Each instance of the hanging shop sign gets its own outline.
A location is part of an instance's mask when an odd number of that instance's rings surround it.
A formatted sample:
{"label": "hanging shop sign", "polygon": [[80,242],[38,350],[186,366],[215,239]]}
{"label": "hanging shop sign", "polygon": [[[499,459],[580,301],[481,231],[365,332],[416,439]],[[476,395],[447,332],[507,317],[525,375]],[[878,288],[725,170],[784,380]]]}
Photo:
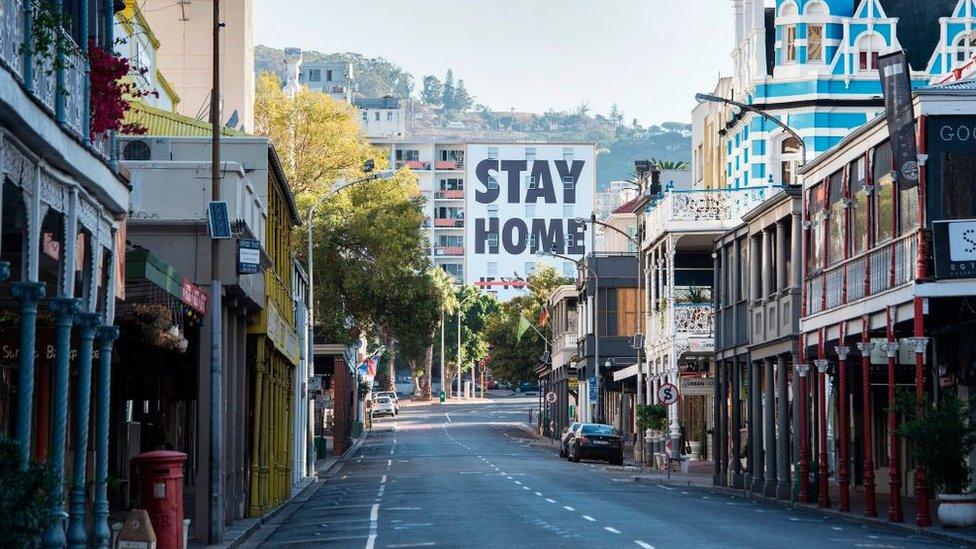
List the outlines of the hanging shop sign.
{"label": "hanging shop sign", "polygon": [[192,283],[187,279],[183,277],[181,287],[181,301],[201,314],[205,315],[207,311],[208,294],[200,287]]}
{"label": "hanging shop sign", "polygon": [[261,272],[261,248],[259,240],[242,238],[238,240],[238,253],[237,270],[238,274],[253,274]]}
{"label": "hanging shop sign", "polygon": [[680,380],[680,385],[681,393],[687,396],[709,396],[714,395],[715,387],[715,378],[683,377]]}
{"label": "hanging shop sign", "polygon": [[933,221],[933,242],[935,261],[935,273],[937,278],[969,278],[976,277],[976,220],[972,219],[960,220]]}
{"label": "hanging shop sign", "polygon": [[910,68],[905,51],[897,51],[878,58],[878,69],[880,73],[887,121],[899,189],[908,189],[918,185],[919,173],[914,112],[910,76]]}

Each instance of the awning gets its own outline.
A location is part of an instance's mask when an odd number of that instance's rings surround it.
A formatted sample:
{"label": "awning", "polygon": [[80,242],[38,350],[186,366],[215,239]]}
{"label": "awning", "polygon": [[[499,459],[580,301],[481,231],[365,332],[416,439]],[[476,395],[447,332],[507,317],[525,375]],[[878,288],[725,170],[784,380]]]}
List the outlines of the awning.
{"label": "awning", "polygon": [[636,376],[638,372],[638,367],[637,363],[632,365],[613,372],[613,380],[618,381],[632,377]]}

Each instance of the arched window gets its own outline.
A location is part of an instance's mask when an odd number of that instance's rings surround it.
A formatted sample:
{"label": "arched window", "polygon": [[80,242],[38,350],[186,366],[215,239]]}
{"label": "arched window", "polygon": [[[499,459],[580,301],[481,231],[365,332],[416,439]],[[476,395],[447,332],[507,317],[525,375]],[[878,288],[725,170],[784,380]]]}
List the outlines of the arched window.
{"label": "arched window", "polygon": [[829,15],[829,9],[824,2],[818,0],[813,2],[808,3],[805,10],[805,15],[809,16],[813,16],[824,17]]}
{"label": "arched window", "polygon": [[863,35],[857,42],[858,68],[859,71],[873,71],[877,70],[879,54],[887,47],[884,40],[881,36],[872,33]]}
{"label": "arched window", "polygon": [[796,16],[798,13],[797,5],[794,1],[790,0],[783,3],[780,8],[780,17]]}
{"label": "arched window", "polygon": [[976,32],[963,35],[956,43],[955,46],[957,66],[966,63],[976,55]]}
{"label": "arched window", "polygon": [[781,142],[779,153],[781,170],[780,179],[782,185],[791,185],[796,184],[796,175],[802,159],[802,147],[800,142],[796,137],[788,136]]}
{"label": "arched window", "polygon": [[818,1],[807,4],[805,12],[805,17],[808,21],[807,28],[807,63],[823,63],[825,59],[823,43],[826,19],[829,14],[827,7],[823,2]]}

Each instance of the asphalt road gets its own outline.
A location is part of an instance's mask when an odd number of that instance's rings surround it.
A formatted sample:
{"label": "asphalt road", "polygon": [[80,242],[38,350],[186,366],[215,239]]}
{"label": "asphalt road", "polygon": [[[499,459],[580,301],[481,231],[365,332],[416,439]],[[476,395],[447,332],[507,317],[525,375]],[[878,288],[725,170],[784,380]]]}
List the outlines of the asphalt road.
{"label": "asphalt road", "polygon": [[602,464],[584,462],[576,464],[558,458],[555,449],[542,448],[516,425],[526,420],[538,397],[497,398],[489,403],[421,406],[404,409],[397,418],[377,420],[365,444],[330,477],[321,481],[293,513],[261,530],[248,544],[269,547],[292,545],[351,547],[580,547],[790,547],[951,547],[946,543],[895,531],[795,512],[783,506],[692,489],[631,483],[629,471],[605,471]]}

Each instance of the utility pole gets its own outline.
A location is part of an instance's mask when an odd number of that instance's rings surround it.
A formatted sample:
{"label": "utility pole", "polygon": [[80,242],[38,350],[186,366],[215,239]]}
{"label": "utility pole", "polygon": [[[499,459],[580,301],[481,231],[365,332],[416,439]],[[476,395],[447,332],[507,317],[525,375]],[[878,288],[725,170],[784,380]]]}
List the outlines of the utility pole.
{"label": "utility pole", "polygon": [[594,305],[592,313],[594,321],[593,325],[594,339],[594,367],[597,391],[597,398],[595,415],[596,423],[602,423],[601,397],[600,390],[601,385],[599,340],[600,336],[599,331],[599,280],[596,276],[597,270],[597,258],[595,254],[596,218],[596,214],[591,212],[591,246],[590,255],[592,259],[592,265],[590,271],[594,273]]}
{"label": "utility pole", "polygon": [[440,354],[440,382],[441,392],[444,392],[445,402],[448,395],[449,387],[446,383],[444,359],[445,361],[445,313],[443,309],[441,311],[441,325]]}
{"label": "utility pole", "polygon": [[[222,492],[223,409],[222,402],[222,301],[219,262],[220,240],[211,238],[211,314],[210,417],[209,487],[210,491],[210,501],[208,539],[211,544],[221,543],[223,527]],[[212,168],[211,181],[213,202],[221,200],[220,142],[220,41],[219,37],[221,24],[220,19],[219,0],[213,0],[212,59],[212,87],[210,109],[210,121],[212,128]]]}

